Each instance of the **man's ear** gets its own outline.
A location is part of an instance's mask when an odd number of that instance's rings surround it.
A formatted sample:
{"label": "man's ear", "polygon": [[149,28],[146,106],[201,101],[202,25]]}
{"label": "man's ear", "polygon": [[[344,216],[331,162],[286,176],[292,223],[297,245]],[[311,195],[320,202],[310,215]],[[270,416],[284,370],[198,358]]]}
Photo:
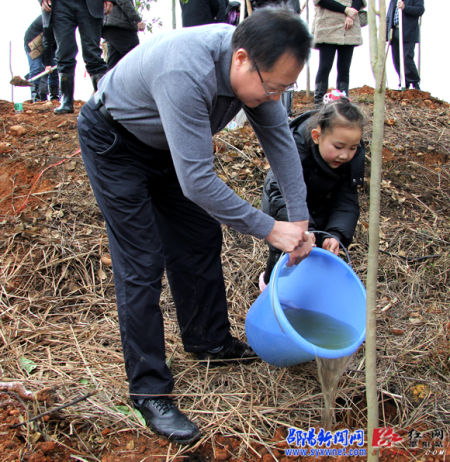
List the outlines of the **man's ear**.
{"label": "man's ear", "polygon": [[240,48],[234,52],[233,57],[233,62],[237,68],[241,67],[243,65],[247,64],[250,60],[248,53],[244,48]]}
{"label": "man's ear", "polygon": [[318,127],[311,130],[311,135],[312,139],[315,144],[318,144],[321,132],[320,127]]}

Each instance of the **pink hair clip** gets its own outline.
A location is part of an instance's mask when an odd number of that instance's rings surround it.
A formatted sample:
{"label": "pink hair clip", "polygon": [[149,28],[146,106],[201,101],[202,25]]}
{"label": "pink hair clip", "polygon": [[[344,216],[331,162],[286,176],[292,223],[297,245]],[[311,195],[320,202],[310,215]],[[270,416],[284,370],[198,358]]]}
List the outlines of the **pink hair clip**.
{"label": "pink hair clip", "polygon": [[346,94],[346,93],[341,91],[337,89],[334,89],[324,95],[323,100],[324,104],[327,104],[331,102],[336,101],[343,97],[346,97],[351,101]]}

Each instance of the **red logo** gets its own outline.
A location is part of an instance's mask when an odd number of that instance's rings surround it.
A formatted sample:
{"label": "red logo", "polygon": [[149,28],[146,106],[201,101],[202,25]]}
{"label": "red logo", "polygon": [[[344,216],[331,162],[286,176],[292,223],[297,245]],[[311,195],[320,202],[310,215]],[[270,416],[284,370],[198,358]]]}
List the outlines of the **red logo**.
{"label": "red logo", "polygon": [[375,428],[373,431],[372,443],[372,447],[384,448],[392,446],[392,444],[398,443],[403,440],[398,434],[394,432],[392,428],[386,427],[379,428]]}

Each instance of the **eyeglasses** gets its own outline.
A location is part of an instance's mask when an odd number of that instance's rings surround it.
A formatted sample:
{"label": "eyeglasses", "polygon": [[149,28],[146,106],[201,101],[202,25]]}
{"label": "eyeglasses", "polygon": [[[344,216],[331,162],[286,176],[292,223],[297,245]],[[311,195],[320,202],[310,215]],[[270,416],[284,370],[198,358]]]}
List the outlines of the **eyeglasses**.
{"label": "eyeglasses", "polygon": [[278,90],[268,90],[268,89],[263,79],[260,71],[258,65],[254,61],[254,66],[257,72],[264,90],[266,95],[266,96],[270,97],[275,96],[279,96],[283,94],[284,92],[294,90],[298,87],[296,83],[286,86],[282,89]]}

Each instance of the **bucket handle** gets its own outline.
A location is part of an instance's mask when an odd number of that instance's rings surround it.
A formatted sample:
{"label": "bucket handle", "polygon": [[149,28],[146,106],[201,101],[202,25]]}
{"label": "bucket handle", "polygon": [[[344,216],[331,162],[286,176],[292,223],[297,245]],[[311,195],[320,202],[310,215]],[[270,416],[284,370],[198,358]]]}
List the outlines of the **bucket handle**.
{"label": "bucket handle", "polygon": [[336,240],[337,241],[344,252],[346,256],[349,266],[352,266],[349,254],[347,249],[337,237],[327,232],[323,231],[319,231],[313,230],[315,231],[309,231],[309,232],[326,235],[328,237],[330,237]]}
{"label": "bucket handle", "polygon": [[[273,312],[276,320],[281,331],[285,333],[284,329],[282,327],[275,310],[275,302],[274,297],[275,289],[274,284],[275,286],[275,281],[281,268],[281,261],[286,254],[286,252],[282,252],[277,262],[273,271],[273,276],[270,281],[271,287],[271,303]],[[315,231],[308,231],[314,233],[326,235],[327,236],[336,239],[340,246],[343,250],[346,256],[349,266],[352,266],[349,254],[347,249],[337,237],[327,232],[323,231],[319,231],[313,230]]]}

